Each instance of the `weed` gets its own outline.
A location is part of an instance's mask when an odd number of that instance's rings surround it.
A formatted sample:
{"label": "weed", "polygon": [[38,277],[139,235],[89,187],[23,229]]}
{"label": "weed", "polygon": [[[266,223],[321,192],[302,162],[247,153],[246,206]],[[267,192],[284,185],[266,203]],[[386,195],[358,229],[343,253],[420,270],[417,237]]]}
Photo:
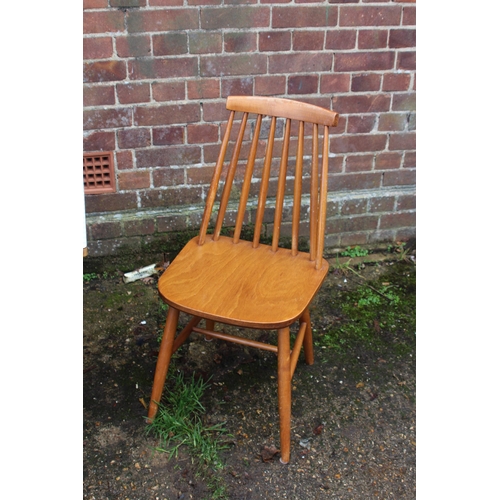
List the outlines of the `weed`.
{"label": "weed", "polygon": [[368,249],[364,249],[359,246],[355,246],[354,248],[348,247],[340,254],[341,256],[354,258],[355,257],[363,257],[369,254]]}
{"label": "weed", "polygon": [[215,473],[224,467],[219,453],[227,447],[221,439],[225,434],[224,424],[207,425],[203,422],[202,415],[206,412],[201,402],[201,398],[209,384],[200,379],[196,380],[193,373],[191,380],[185,381],[182,373],[173,376],[174,384],[173,390],[165,390],[165,404],[160,402],[157,416],[147,429],[146,433],[152,433],[160,438],[160,445],[156,450],[168,453],[170,458],[177,456],[181,446],[185,445],[197,466],[199,475],[206,480],[214,498],[222,499],[227,497],[223,480]]}
{"label": "weed", "polygon": [[83,280],[84,282],[88,282],[94,279],[97,279],[98,277],[99,276],[95,273],[87,273],[83,274]]}

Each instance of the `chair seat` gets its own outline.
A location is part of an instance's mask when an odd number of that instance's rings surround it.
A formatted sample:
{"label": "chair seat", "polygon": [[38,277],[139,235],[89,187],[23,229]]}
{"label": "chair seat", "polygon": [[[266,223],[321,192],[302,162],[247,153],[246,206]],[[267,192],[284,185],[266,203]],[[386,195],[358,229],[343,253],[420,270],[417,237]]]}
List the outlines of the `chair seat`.
{"label": "chair seat", "polygon": [[315,262],[311,261],[308,253],[300,252],[296,256],[292,256],[291,250],[279,248],[274,253],[270,246],[261,244],[256,248],[252,248],[251,242],[241,240],[235,244],[231,238],[221,236],[216,242],[209,236],[203,245],[198,245],[198,237],[193,238],[183,249],[159,279],[158,289],[162,297],[169,305],[190,314],[243,327],[270,329],[281,328],[289,325],[301,316],[320,287],[328,271],[328,263],[324,258],[320,270],[315,270]]}

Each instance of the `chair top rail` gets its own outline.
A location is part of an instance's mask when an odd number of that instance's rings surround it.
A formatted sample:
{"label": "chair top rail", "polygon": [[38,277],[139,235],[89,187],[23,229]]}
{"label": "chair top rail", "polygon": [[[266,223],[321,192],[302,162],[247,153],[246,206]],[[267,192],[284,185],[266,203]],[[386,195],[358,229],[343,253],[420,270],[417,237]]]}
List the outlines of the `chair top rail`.
{"label": "chair top rail", "polygon": [[337,126],[339,118],[338,113],[308,103],[293,101],[289,99],[270,97],[248,96],[228,96],[225,107],[229,110],[246,112],[291,119],[328,126]]}

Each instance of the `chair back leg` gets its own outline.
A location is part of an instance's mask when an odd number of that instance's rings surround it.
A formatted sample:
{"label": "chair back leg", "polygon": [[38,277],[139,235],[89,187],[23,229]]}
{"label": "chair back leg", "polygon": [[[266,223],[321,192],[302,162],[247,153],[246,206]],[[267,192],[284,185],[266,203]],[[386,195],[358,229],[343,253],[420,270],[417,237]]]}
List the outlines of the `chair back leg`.
{"label": "chair back leg", "polygon": [[174,341],[177,326],[179,317],[179,310],[169,306],[166,322],[158,356],[149,408],[148,415],[148,422],[151,423],[155,418],[158,408],[158,403],[160,402],[168,369],[173,351]]}
{"label": "chair back leg", "polygon": [[278,330],[278,395],[280,428],[280,447],[281,455],[280,462],[287,465],[290,459],[290,444],[291,422],[291,384],[290,341],[290,329],[288,327]]}

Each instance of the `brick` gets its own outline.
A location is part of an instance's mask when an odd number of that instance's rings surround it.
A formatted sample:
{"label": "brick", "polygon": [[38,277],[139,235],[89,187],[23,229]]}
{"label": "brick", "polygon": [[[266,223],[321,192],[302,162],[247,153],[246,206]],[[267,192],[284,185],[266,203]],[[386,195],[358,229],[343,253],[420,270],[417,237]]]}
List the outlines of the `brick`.
{"label": "brick", "polygon": [[416,215],[413,211],[409,213],[395,213],[382,215],[380,218],[380,229],[384,229],[400,227],[405,227],[407,226],[412,227],[416,225]]}
{"label": "brick", "polygon": [[288,80],[288,84],[287,91],[288,94],[312,94],[318,92],[318,87],[319,79],[318,75],[299,75],[297,76],[290,76]]}
{"label": "brick", "polygon": [[136,164],[137,168],[157,167],[176,165],[181,165],[197,163],[201,162],[201,148],[196,146],[170,146],[165,147],[157,147],[153,149],[136,150]]}
{"label": "brick", "polygon": [[83,38],[83,59],[87,60],[90,59],[106,59],[112,57],[113,53],[113,46],[111,37],[101,37],[97,38]]}
{"label": "brick", "polygon": [[395,186],[412,185],[416,185],[416,171],[408,169],[401,169],[397,170],[388,171],[383,173],[383,186],[388,187]]}
{"label": "brick", "polygon": [[282,28],[305,27],[307,28],[337,26],[338,12],[337,8],[328,6],[287,6],[283,7],[273,7],[272,28]]}
{"label": "brick", "polygon": [[324,45],[325,33],[324,31],[294,31],[293,36],[293,50],[299,51],[306,50],[312,50],[321,51]]}
{"label": "brick", "polygon": [[90,226],[90,232],[91,238],[95,240],[115,238],[121,236],[121,227],[119,222],[104,222],[100,223],[95,223]]}
{"label": "brick", "polygon": [[409,52],[404,51],[398,53],[397,62],[397,69],[404,70],[416,70],[416,52],[412,51],[407,51]]}
{"label": "brick", "polygon": [[199,203],[203,200],[201,199],[203,191],[201,187],[181,187],[177,188],[150,190],[141,194],[141,202],[142,208],[168,207],[175,206],[182,206]]}
{"label": "brick", "polygon": [[184,169],[174,168],[166,167],[168,168],[158,168],[152,171],[153,183],[154,187],[171,186],[175,186],[184,184]]}
{"label": "brick", "polygon": [[120,36],[116,37],[116,45],[117,55],[120,57],[143,57],[151,55],[151,39],[149,35],[131,35],[127,36]]}
{"label": "brick", "polygon": [[156,58],[141,59],[129,61],[129,75],[131,79],[136,80],[143,79],[176,78],[191,77],[198,76],[198,58],[195,56],[187,56],[185,57],[176,57],[160,59]]}
{"label": "brick", "polygon": [[223,122],[227,121],[229,114],[228,110],[226,109],[226,105],[225,101],[210,101],[203,103],[203,117],[204,121],[209,122]]}
{"label": "brick", "polygon": [[327,231],[329,232],[338,233],[355,232],[371,230],[376,230],[378,223],[378,216],[374,215],[362,215],[358,216],[340,217],[327,222]]}
{"label": "brick", "polygon": [[340,208],[340,215],[344,216],[347,215],[356,215],[365,213],[367,210],[368,201],[365,199],[359,200],[361,199],[353,199],[351,200],[347,200],[343,202]]}
{"label": "brick", "polygon": [[379,173],[366,172],[368,173],[355,173],[336,176],[334,179],[329,179],[328,191],[358,190],[363,189],[375,189],[380,187],[382,175]]}
{"label": "brick", "polygon": [[118,84],[116,87],[118,99],[120,103],[125,104],[148,102],[150,101],[150,85],[147,83],[127,83],[123,84]]}
{"label": "brick", "polygon": [[189,41],[189,50],[191,54],[214,54],[222,52],[222,33],[218,32],[196,32],[192,33],[189,33],[188,37]]}
{"label": "brick", "polygon": [[184,132],[185,128],[182,126],[178,126],[174,127],[154,128],[153,131],[153,143],[155,146],[162,145],[169,145],[182,144],[184,141]]}
{"label": "brick", "polygon": [[385,196],[383,197],[374,197],[369,200],[369,207],[368,211],[374,213],[385,212],[389,212],[394,210],[395,202],[395,196]]}
{"label": "brick", "polygon": [[409,113],[411,114],[407,115],[408,126],[407,130],[410,131],[415,131],[416,129],[416,113]]}
{"label": "brick", "polygon": [[333,105],[335,110],[340,113],[366,113],[368,112],[373,113],[389,111],[390,105],[390,96],[385,94],[380,94],[366,95],[361,94],[357,95],[352,95],[333,97]]}
{"label": "brick", "polygon": [[156,56],[163,56],[184,54],[188,52],[188,38],[186,33],[166,33],[164,34],[152,36],[153,54]]}
{"label": "brick", "polygon": [[346,74],[329,74],[327,75],[321,75],[321,85],[320,89],[321,93],[329,93],[344,92],[348,92],[350,88],[350,75]]}
{"label": "brick", "polygon": [[374,155],[350,155],[346,157],[345,169],[346,173],[359,172],[366,171],[370,171],[373,169]]}
{"label": "brick", "polygon": [[83,12],[83,34],[117,33],[125,31],[124,12],[107,10],[108,11],[90,12]]}
{"label": "brick", "polygon": [[272,51],[287,51],[291,49],[291,33],[288,31],[264,31],[259,34],[259,50],[263,52]]}
{"label": "brick", "polygon": [[416,29],[395,29],[390,31],[389,38],[389,48],[410,48],[416,46]]}
{"label": "brick", "polygon": [[127,76],[127,72],[125,62],[121,61],[96,61],[98,62],[84,63],[84,77],[83,79],[84,83],[89,83],[104,82],[124,80]]}
{"label": "brick", "polygon": [[169,81],[167,82],[154,82],[152,85],[152,89],[153,99],[158,102],[181,100],[185,100],[186,94],[185,83],[180,81]]}
{"label": "brick", "polygon": [[187,130],[187,142],[190,144],[196,144],[213,143],[218,141],[219,137],[218,130],[219,132],[219,126],[212,124],[194,124],[192,125],[188,125]]}
{"label": "brick", "polygon": [[128,108],[116,108],[112,109],[83,110],[84,120],[84,130],[110,128],[118,128],[127,127],[132,125],[132,110]]}
{"label": "brick", "polygon": [[187,87],[188,99],[205,99],[216,98],[220,97],[220,79],[216,78],[211,79],[207,78],[199,78],[195,80],[191,80],[187,82]]}
{"label": "brick", "polygon": [[347,133],[368,133],[375,129],[375,125],[376,119],[374,115],[363,115],[359,116],[349,116],[348,118]]}
{"label": "brick", "polygon": [[83,92],[83,105],[86,106],[115,105],[115,96],[114,87],[111,85],[98,85],[100,86],[92,85],[93,86],[84,85]]}
{"label": "brick", "polygon": [[130,11],[128,14],[128,33],[153,32],[157,32],[176,31],[194,29],[198,29],[198,13],[196,9],[184,8],[176,9],[163,9]]}
{"label": "brick", "polygon": [[352,77],[351,90],[354,92],[359,92],[376,91],[380,90],[381,82],[381,75],[377,74],[361,74],[359,75],[353,75]]}
{"label": "brick", "polygon": [[131,128],[117,131],[118,145],[120,149],[129,149],[142,148],[147,147],[151,145],[151,134],[149,129],[141,128]]}
{"label": "brick", "polygon": [[327,31],[326,36],[325,49],[330,50],[345,50],[354,49],[356,45],[356,30],[340,29],[336,29],[332,31]]}
{"label": "brick", "polygon": [[355,52],[351,53],[336,53],[334,60],[334,71],[339,72],[364,71],[378,71],[392,69],[394,65],[394,60],[395,56],[393,52]]}
{"label": "brick", "polygon": [[187,168],[187,180],[188,184],[195,185],[210,185],[211,181],[214,171],[214,167],[194,167],[192,168]]}
{"label": "brick", "polygon": [[389,145],[388,150],[409,150],[416,149],[416,133],[411,133],[390,134],[389,139]]}
{"label": "brick", "polygon": [[115,166],[116,170],[131,170],[134,166],[134,162],[133,155],[131,151],[117,151],[115,157],[116,155],[116,159]]}
{"label": "brick", "polygon": [[108,7],[108,0],[84,0],[83,3],[83,8],[84,10],[95,9],[102,9]]}
{"label": "brick", "polygon": [[[177,7],[185,5],[183,0],[149,0],[149,6],[152,7]],[[192,2],[188,2],[189,5]]]}
{"label": "brick", "polygon": [[398,113],[388,113],[384,114],[381,114],[379,118],[378,131],[401,131],[405,130],[406,125],[407,121],[406,114]]}
{"label": "brick", "polygon": [[111,7],[124,8],[145,7],[146,5],[146,0],[109,0],[109,6]]}
{"label": "brick", "polygon": [[182,124],[192,122],[198,122],[200,119],[200,107],[198,103],[189,103],[187,104],[159,105],[155,106],[139,107],[135,109],[134,117],[135,125],[140,126],[148,126],[169,125],[178,123]]}
{"label": "brick", "polygon": [[387,138],[385,134],[361,134],[357,135],[337,136],[331,138],[331,147],[333,151],[341,153],[358,152],[368,152],[385,150],[386,146]]}
{"label": "brick", "polygon": [[97,132],[84,132],[83,137],[83,150],[88,152],[99,151],[113,151],[115,148],[115,136],[114,132],[105,132],[99,131]]}
{"label": "brick", "polygon": [[402,24],[405,25],[416,25],[416,8],[412,6],[405,6],[403,9],[403,15]]}
{"label": "brick", "polygon": [[257,49],[257,33],[239,32],[235,32],[233,33],[224,33],[224,51],[233,53],[250,52],[255,52]]}
{"label": "brick", "polygon": [[368,29],[366,30],[360,30],[358,37],[358,49],[364,50],[369,49],[382,49],[388,47],[388,30],[380,29],[372,30]]}
{"label": "brick", "polygon": [[399,196],[397,202],[396,206],[396,210],[400,211],[401,210],[412,210],[416,209],[416,195],[402,195],[404,196]]}
{"label": "brick", "polygon": [[404,155],[403,167],[406,168],[415,168],[416,166],[416,153],[414,152],[410,152],[406,151]]}
{"label": "brick", "polygon": [[389,6],[340,6],[339,19],[339,26],[390,26],[392,25],[399,26],[401,17],[402,8],[399,6]]}
{"label": "brick", "polygon": [[226,78],[222,80],[221,96],[226,97],[230,95],[253,95],[253,77],[248,77],[246,78],[232,78],[228,79]]}
{"label": "brick", "polygon": [[367,244],[369,236],[372,234],[372,230],[367,234],[366,232],[360,233],[350,233],[342,234],[340,241],[341,243],[337,246],[342,246],[346,247],[348,246],[363,245]]}
{"label": "brick", "polygon": [[211,30],[228,29],[248,29],[262,27],[268,27],[270,20],[270,8],[261,6],[251,6],[236,5],[236,6],[219,7],[213,8],[208,6],[200,11],[200,23],[201,29]]}
{"label": "brick", "polygon": [[269,73],[275,74],[280,73],[306,73],[331,71],[333,55],[328,53],[316,53],[312,54],[306,53],[293,53],[291,54],[274,54],[269,56]]}
{"label": "brick", "polygon": [[226,56],[201,56],[200,67],[201,76],[206,77],[240,75],[248,75],[265,74],[267,71],[267,58],[264,54],[237,54]]}
{"label": "brick", "polygon": [[137,198],[135,193],[108,193],[104,194],[85,195],[85,207],[87,213],[114,212],[133,209],[137,208]]}
{"label": "brick", "polygon": [[149,171],[128,171],[124,172],[118,172],[118,184],[120,190],[132,190],[150,187],[150,176]]}
{"label": "brick", "polygon": [[405,91],[409,89],[411,78],[410,74],[406,73],[389,73],[384,74],[383,78],[382,91]]}
{"label": "brick", "polygon": [[186,229],[186,217],[182,215],[170,215],[172,216],[157,217],[158,232],[165,232],[180,231]]}
{"label": "brick", "polygon": [[375,156],[375,170],[397,169],[401,167],[402,155],[401,153],[392,152],[390,153],[380,153]]}
{"label": "brick", "polygon": [[392,110],[397,111],[416,111],[416,93],[406,93],[404,94],[394,94],[392,106]]}
{"label": "brick", "polygon": [[142,220],[123,221],[123,230],[124,236],[138,236],[154,234],[155,230],[155,223],[153,219],[140,219]]}
{"label": "brick", "polygon": [[255,94],[258,95],[267,96],[285,94],[286,90],[286,76],[282,75],[277,76],[256,76],[254,84],[255,86]]}

